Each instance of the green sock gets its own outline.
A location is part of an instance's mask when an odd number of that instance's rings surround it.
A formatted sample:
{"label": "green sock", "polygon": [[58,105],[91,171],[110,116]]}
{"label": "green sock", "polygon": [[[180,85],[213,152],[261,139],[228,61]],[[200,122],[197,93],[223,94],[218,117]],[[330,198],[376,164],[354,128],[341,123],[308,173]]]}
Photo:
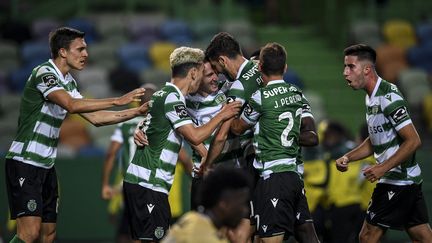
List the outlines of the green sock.
{"label": "green sock", "polygon": [[26,243],[16,235],[14,237],[9,243]]}

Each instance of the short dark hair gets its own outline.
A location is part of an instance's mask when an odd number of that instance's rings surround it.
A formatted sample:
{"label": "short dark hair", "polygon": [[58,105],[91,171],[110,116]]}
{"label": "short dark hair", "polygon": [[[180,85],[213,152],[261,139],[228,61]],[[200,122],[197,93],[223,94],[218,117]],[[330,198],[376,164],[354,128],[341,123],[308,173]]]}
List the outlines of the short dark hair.
{"label": "short dark hair", "polygon": [[84,32],[68,27],[60,27],[49,33],[49,42],[51,51],[51,55],[53,59],[57,58],[59,54],[60,53],[58,53],[61,48],[69,49],[70,45],[71,42],[77,38],[84,38],[85,34]]}
{"label": "short dark hair", "polygon": [[202,186],[200,192],[200,201],[202,206],[207,209],[210,209],[217,205],[223,199],[227,192],[234,190],[238,190],[246,188],[250,188],[251,184],[250,179],[246,173],[240,169],[234,168],[230,168],[218,167],[212,171],[204,178]]}
{"label": "short dark hair", "polygon": [[287,54],[286,53],[285,48],[281,45],[277,43],[273,42],[275,43],[269,43],[264,46],[261,50],[260,55],[260,59],[259,57],[261,68],[261,72],[266,75],[283,75],[284,71],[285,71],[286,59]]}
{"label": "short dark hair", "polygon": [[226,56],[231,59],[236,57],[238,55],[242,55],[242,51],[241,50],[240,45],[238,42],[233,36],[226,32],[220,32],[213,37],[209,45],[206,49],[205,53],[206,57],[210,60],[214,60],[218,59],[222,55]]}
{"label": "short dark hair", "polygon": [[348,47],[344,49],[344,55],[347,56],[357,56],[359,61],[367,60],[371,62],[375,65],[376,61],[376,51],[371,47],[367,45],[363,44],[357,44]]}

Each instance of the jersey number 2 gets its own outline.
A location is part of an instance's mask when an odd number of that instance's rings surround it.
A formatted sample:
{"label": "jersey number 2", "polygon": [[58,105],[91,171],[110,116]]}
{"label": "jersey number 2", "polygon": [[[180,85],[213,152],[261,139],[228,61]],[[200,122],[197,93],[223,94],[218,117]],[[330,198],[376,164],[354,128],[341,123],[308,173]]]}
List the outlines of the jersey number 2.
{"label": "jersey number 2", "polygon": [[[288,123],[286,127],[283,131],[281,135],[281,144],[285,147],[289,147],[291,146],[293,142],[293,138],[292,138],[288,140],[289,133],[290,133],[294,125],[294,120],[293,113],[288,111],[279,115],[278,119],[280,121],[284,119],[288,119]],[[302,114],[302,108],[298,108],[295,113],[295,117],[296,117]]]}

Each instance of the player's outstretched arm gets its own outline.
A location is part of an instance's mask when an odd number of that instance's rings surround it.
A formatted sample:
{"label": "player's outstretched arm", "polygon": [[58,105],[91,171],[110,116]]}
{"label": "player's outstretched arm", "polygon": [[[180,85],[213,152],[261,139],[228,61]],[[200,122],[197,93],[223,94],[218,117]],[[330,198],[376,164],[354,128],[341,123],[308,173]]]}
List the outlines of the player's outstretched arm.
{"label": "player's outstretched arm", "polygon": [[80,115],[88,121],[95,126],[99,126],[110,125],[114,124],[128,120],[137,116],[144,115],[148,112],[148,102],[139,107],[118,111],[108,111],[104,110],[87,113],[80,113]]}
{"label": "player's outstretched arm", "polygon": [[74,98],[68,93],[64,90],[58,90],[48,94],[47,98],[52,102],[60,106],[66,110],[70,113],[79,113],[92,112],[107,109],[115,106],[119,106],[126,105],[134,101],[140,101],[140,97],[144,95],[146,89],[142,88],[138,88],[120,97],[113,98],[99,99],[80,99]]}

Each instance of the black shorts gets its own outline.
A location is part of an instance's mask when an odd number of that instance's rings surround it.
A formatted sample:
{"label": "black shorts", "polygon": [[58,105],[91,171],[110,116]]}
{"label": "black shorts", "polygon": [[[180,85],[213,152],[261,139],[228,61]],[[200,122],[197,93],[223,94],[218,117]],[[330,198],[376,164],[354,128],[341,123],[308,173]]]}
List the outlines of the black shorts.
{"label": "black shorts", "polygon": [[421,184],[417,184],[402,186],[393,185],[381,183],[378,183],[374,190],[369,206],[367,210],[366,221],[370,224],[384,228],[389,228],[401,230],[409,228],[417,225],[424,224],[429,222],[428,213],[426,205],[421,188]]}
{"label": "black shorts", "polygon": [[283,172],[279,173],[273,173],[267,179],[261,178],[257,183],[253,197],[253,202],[258,235],[262,238],[275,236],[283,234],[285,239],[294,234],[293,233],[297,218],[302,220],[303,222],[311,218],[307,205],[307,201],[305,197],[303,182],[298,174],[294,172]]}
{"label": "black shorts", "polygon": [[25,216],[37,216],[41,217],[43,223],[56,223],[58,206],[58,185],[56,172],[54,167],[47,169],[34,166],[10,159],[6,159],[5,164],[5,173],[6,183],[11,219],[14,219]]}
{"label": "black shorts", "polygon": [[164,237],[168,230],[171,216],[171,213],[167,194],[149,189],[136,184],[124,182],[123,184],[125,208],[125,212],[129,221],[131,228],[131,236],[133,240],[150,241],[159,241]]}

